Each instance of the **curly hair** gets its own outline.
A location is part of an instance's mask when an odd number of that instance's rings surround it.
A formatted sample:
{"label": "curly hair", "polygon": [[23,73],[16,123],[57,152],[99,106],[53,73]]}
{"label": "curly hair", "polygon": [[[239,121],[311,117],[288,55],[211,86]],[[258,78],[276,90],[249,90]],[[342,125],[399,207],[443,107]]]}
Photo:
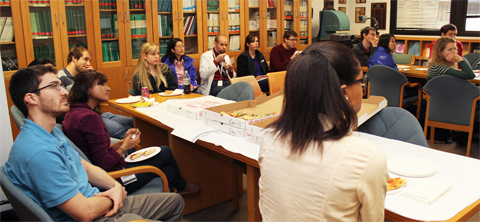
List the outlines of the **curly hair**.
{"label": "curly hair", "polygon": [[435,64],[440,64],[445,65],[450,67],[454,67],[454,65],[455,65],[453,61],[450,62],[445,59],[442,55],[442,51],[446,48],[448,43],[454,43],[455,45],[456,41],[452,38],[448,37],[442,37],[435,41],[434,47],[433,45],[432,57],[430,61],[428,63],[429,66]]}

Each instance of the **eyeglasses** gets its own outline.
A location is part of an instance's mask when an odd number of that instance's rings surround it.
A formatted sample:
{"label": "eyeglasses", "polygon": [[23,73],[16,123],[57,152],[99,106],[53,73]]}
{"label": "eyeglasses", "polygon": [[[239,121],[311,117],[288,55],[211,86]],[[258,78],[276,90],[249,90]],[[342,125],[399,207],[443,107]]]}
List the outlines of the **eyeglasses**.
{"label": "eyeglasses", "polygon": [[286,40],[297,42],[299,40],[297,39],[288,39]]}
{"label": "eyeglasses", "polygon": [[35,90],[30,93],[33,93],[49,87],[56,89],[58,91],[60,91],[63,86],[61,83],[55,82],[53,83],[52,83],[48,85],[41,88]]}
{"label": "eyeglasses", "polygon": [[178,45],[174,47],[180,48],[184,48],[186,46],[182,45]]}
{"label": "eyeglasses", "polygon": [[368,81],[368,76],[364,75],[364,77],[362,79],[356,80],[350,84],[348,85],[354,85],[352,84],[360,83],[361,86],[364,87],[367,85]]}

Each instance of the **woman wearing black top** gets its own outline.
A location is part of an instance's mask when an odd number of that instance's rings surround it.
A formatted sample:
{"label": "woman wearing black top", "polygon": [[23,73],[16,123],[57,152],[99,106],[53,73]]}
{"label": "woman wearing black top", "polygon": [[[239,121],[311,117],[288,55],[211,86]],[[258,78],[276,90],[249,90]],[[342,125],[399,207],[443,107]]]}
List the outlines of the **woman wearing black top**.
{"label": "woman wearing black top", "polygon": [[246,44],[245,50],[237,59],[238,64],[237,65],[237,76],[239,77],[251,75],[255,76],[263,92],[269,92],[268,82],[266,75],[269,71],[267,63],[263,54],[258,50],[259,46],[259,39],[257,33],[251,33],[246,37],[245,46]]}

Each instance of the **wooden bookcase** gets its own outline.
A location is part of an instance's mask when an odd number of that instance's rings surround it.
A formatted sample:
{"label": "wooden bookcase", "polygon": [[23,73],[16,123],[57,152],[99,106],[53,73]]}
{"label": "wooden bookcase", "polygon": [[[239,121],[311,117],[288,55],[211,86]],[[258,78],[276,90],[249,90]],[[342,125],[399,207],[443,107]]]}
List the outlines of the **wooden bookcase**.
{"label": "wooden bookcase", "polygon": [[[281,21],[284,21],[283,28],[284,31],[291,29],[297,32],[299,41],[297,42],[296,47],[298,50],[302,51],[308,46],[312,43],[312,14],[312,0],[283,0],[282,3],[282,8],[285,10],[281,17]],[[283,33],[281,33],[281,43],[283,43]]]}

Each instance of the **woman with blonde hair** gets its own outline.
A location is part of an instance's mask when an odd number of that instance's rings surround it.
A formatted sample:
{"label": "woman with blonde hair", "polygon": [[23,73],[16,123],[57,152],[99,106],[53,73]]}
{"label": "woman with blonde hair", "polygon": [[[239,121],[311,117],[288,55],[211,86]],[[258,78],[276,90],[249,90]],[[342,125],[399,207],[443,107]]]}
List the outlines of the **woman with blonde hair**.
{"label": "woman with blonde hair", "polygon": [[[450,75],[455,76],[462,79],[473,79],[475,76],[472,69],[468,63],[460,56],[458,54],[455,40],[449,37],[442,37],[436,41],[433,47],[432,58],[429,62],[429,66],[427,74],[427,81],[428,81],[435,77],[443,75]],[[461,70],[455,69],[457,63]]]}
{"label": "woman with blonde hair", "polygon": [[165,64],[160,62],[160,57],[159,46],[154,43],[148,42],[142,45],[137,65],[134,71],[133,80],[133,90],[136,95],[140,95],[142,87],[148,87],[150,93],[156,93],[163,92],[166,90],[173,90],[179,88],[175,78],[173,70]]}

